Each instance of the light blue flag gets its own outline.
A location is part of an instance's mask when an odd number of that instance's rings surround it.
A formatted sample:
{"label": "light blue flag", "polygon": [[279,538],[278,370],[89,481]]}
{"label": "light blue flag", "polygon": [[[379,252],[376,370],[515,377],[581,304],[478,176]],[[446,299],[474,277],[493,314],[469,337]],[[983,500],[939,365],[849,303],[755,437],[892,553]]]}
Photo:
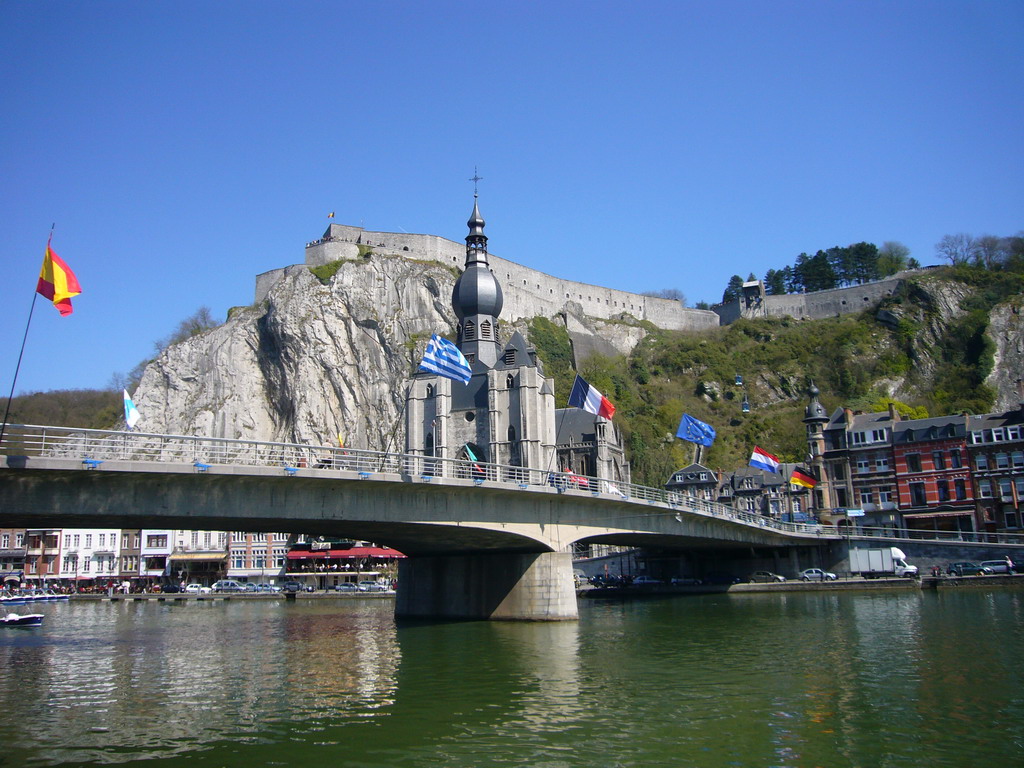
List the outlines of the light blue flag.
{"label": "light blue flag", "polygon": [[135,425],[141,417],[139,412],[126,390],[123,390],[124,407],[125,415],[125,420],[129,430],[134,428]]}
{"label": "light blue flag", "polygon": [[419,369],[468,384],[472,376],[472,371],[470,365],[462,353],[454,343],[435,334],[433,334],[428,344]]}
{"label": "light blue flag", "polygon": [[711,447],[716,437],[716,430],[709,425],[689,415],[684,413],[678,429],[676,435],[681,439],[696,443],[707,447]]}

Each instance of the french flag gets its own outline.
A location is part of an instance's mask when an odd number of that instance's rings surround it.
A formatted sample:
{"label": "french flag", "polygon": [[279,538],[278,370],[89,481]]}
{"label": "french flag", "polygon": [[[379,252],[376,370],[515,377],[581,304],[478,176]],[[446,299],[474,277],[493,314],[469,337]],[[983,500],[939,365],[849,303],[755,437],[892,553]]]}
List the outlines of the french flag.
{"label": "french flag", "polygon": [[769,472],[778,472],[778,469],[780,461],[777,457],[755,446],[749,462],[750,466]]}
{"label": "french flag", "polygon": [[601,416],[607,419],[611,419],[615,409],[613,404],[597,390],[586,382],[582,377],[577,374],[568,400],[568,406],[580,408],[593,414]]}

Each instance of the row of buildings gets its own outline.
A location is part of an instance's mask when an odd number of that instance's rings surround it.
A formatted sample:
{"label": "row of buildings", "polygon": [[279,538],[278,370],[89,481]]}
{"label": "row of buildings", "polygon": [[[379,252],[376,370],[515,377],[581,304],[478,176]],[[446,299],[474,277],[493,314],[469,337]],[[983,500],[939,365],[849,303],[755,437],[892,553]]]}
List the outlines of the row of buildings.
{"label": "row of buildings", "polygon": [[392,549],[348,540],[327,540],[277,533],[263,533],[144,529],[31,529],[1,528],[0,533],[0,577],[5,587],[34,586],[86,591],[130,588],[136,592],[156,589],[167,584],[199,584],[206,587],[221,579],[234,579],[244,583],[276,584],[292,579],[313,589],[329,589],[346,582],[393,579],[397,560],[405,555]]}
{"label": "row of buildings", "polygon": [[782,465],[778,474],[747,467],[732,473],[715,472],[697,463],[674,472],[666,487],[682,493],[728,504],[744,511],[798,521],[812,517],[825,524],[881,528],[899,532],[908,531],[994,533],[1024,533],[1021,504],[1024,494],[1024,396],[1017,410],[977,415],[962,414],[921,419],[903,419],[892,405],[885,412],[865,413],[839,407],[830,416],[818,400],[819,391],[813,385],[803,421],[807,427],[808,455],[803,467],[817,482],[813,489],[788,483],[795,465]]}

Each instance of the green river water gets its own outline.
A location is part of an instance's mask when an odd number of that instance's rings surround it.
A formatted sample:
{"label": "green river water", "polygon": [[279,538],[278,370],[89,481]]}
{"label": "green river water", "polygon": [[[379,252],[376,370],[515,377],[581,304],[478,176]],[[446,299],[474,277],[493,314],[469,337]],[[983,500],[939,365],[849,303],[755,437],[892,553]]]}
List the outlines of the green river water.
{"label": "green river water", "polygon": [[1007,588],[919,591],[686,595],[626,601],[584,600],[578,623],[395,623],[391,600],[212,601],[180,603],[82,601],[15,610],[46,613],[41,630],[0,630],[0,766],[133,764],[145,760],[147,766],[364,766],[546,766],[779,766],[950,767],[1024,765],[1024,589]]}

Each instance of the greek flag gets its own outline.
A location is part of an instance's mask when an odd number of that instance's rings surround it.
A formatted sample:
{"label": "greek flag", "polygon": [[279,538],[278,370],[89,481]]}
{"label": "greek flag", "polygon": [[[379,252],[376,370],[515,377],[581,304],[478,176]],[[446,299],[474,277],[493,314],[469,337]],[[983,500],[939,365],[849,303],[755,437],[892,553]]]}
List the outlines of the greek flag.
{"label": "greek flag", "polygon": [[462,353],[454,343],[435,334],[433,334],[428,344],[419,369],[468,384],[471,378],[472,373],[470,365]]}

